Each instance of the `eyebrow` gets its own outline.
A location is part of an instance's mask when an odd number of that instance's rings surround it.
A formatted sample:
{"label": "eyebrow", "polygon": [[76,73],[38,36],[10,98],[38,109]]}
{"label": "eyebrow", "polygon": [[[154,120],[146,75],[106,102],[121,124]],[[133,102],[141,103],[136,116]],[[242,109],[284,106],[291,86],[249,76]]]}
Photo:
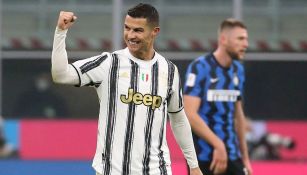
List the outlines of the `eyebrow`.
{"label": "eyebrow", "polygon": [[[143,32],[144,28],[140,27],[136,27],[138,28],[132,28],[134,31],[137,30],[142,30]],[[131,28],[131,27],[126,24],[123,25],[126,27]]]}

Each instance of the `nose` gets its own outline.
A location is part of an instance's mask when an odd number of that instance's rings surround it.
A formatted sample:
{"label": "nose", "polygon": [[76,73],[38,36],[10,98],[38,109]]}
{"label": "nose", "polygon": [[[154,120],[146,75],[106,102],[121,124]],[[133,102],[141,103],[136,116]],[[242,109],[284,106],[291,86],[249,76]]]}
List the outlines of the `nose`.
{"label": "nose", "polygon": [[244,48],[248,48],[249,44],[248,40],[245,40],[244,43],[243,47],[244,45]]}
{"label": "nose", "polygon": [[130,40],[131,39],[135,38],[135,32],[132,30],[128,31],[127,32],[127,36]]}

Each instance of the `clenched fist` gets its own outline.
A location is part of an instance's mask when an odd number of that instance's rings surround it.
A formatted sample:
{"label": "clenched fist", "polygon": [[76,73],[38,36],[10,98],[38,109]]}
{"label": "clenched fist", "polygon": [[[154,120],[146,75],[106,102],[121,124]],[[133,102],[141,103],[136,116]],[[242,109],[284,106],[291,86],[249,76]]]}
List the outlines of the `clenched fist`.
{"label": "clenched fist", "polygon": [[73,12],[69,12],[61,11],[59,15],[57,26],[60,29],[65,30],[71,27],[76,20],[77,18],[74,14]]}

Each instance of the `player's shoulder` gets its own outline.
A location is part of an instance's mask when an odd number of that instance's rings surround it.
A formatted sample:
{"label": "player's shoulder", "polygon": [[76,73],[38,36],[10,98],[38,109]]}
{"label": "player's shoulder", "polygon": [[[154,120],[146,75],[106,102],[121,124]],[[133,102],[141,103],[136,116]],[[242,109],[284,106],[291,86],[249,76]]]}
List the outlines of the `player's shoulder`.
{"label": "player's shoulder", "polygon": [[194,69],[198,69],[200,72],[200,70],[205,71],[207,69],[208,69],[209,64],[208,63],[211,58],[210,54],[203,54],[205,55],[201,55],[192,61],[189,65],[189,67],[193,68]]}
{"label": "player's shoulder", "polygon": [[111,53],[109,52],[101,52],[99,55],[93,56],[96,57],[107,59],[111,57]]}
{"label": "player's shoulder", "polygon": [[124,50],[126,49],[122,49],[114,51],[110,53],[109,53],[111,57],[122,57],[123,56],[128,57],[128,55],[126,51]]}
{"label": "player's shoulder", "polygon": [[157,59],[157,60],[162,61],[170,61],[170,60],[162,55],[156,51],[154,57],[158,58]]}
{"label": "player's shoulder", "polygon": [[214,59],[214,57],[212,53],[208,53],[208,54],[201,55],[195,59],[193,60],[192,64],[198,64],[205,65],[209,63],[207,62],[211,62],[209,61]]}
{"label": "player's shoulder", "polygon": [[207,55],[202,55],[198,57],[195,59],[194,60],[192,63],[197,64],[205,64],[210,58],[211,60],[211,58],[210,54],[205,54]]}
{"label": "player's shoulder", "polygon": [[157,60],[163,64],[164,62],[165,65],[169,65],[174,67],[177,68],[176,64],[171,61],[170,59],[163,56],[159,53],[157,52],[155,52],[155,57],[157,57]]}
{"label": "player's shoulder", "polygon": [[125,51],[124,53],[124,49],[120,49],[122,50],[118,50],[111,52],[103,52],[98,56],[102,57],[106,57],[106,61],[107,59],[109,62],[113,62],[111,61],[115,59],[120,59],[122,57],[128,57],[126,53]]}
{"label": "player's shoulder", "polygon": [[114,51],[110,54],[114,54],[123,55],[127,54],[125,49],[121,49],[119,50]]}

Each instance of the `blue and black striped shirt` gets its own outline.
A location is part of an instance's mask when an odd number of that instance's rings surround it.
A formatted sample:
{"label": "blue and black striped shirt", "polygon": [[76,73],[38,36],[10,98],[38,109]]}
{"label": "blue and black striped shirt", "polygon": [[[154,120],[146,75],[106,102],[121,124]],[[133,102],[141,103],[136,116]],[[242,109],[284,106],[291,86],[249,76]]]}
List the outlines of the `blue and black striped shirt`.
{"label": "blue and black striped shirt", "polygon": [[[201,117],[215,134],[224,141],[228,154],[228,158],[231,160],[239,159],[240,155],[237,136],[235,131],[234,122],[235,103],[242,98],[244,78],[244,69],[242,64],[237,60],[233,60],[231,66],[227,68],[221,66],[212,53],[205,56],[202,56],[193,61],[189,66],[186,75],[186,82],[184,86],[184,94],[186,95],[198,97],[202,99],[198,113]],[[200,149],[198,156],[199,160],[204,161],[210,161],[212,158],[213,148],[205,141],[198,138],[197,143]]]}

